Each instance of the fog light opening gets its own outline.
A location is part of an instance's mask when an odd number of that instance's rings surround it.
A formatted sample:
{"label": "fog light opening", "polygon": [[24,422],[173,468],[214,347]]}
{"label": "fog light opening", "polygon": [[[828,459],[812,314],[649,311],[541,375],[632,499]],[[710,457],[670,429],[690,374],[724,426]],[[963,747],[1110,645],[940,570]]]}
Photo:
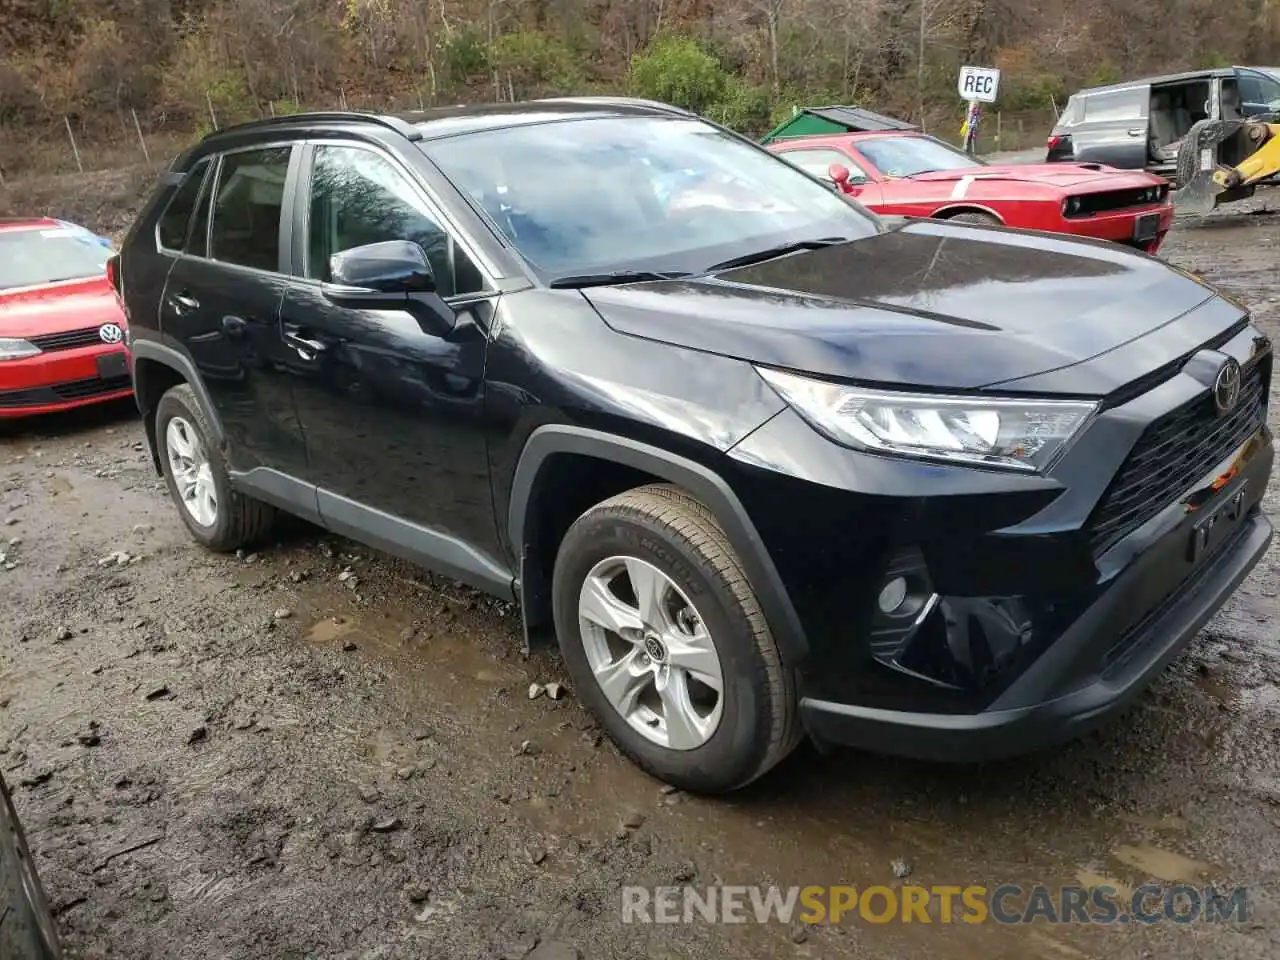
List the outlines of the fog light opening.
{"label": "fog light opening", "polygon": [[879,609],[887,615],[895,613],[906,602],[908,595],[908,584],[905,577],[898,576],[889,580],[881,589],[877,601]]}

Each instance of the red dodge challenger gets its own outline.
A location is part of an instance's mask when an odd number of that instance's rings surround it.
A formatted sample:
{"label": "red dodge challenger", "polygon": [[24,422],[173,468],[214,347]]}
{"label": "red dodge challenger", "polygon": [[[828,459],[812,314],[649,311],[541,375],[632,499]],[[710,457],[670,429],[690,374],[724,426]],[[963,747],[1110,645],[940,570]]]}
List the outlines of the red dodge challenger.
{"label": "red dodge challenger", "polygon": [[0,420],[58,411],[131,395],[132,390],[125,353],[126,320],[107,274],[107,261],[113,252],[103,239],[78,226],[51,219],[0,220]]}
{"label": "red dodge challenger", "polygon": [[886,215],[945,218],[1057,232],[1118,242],[1152,254],[1159,248],[1173,220],[1169,183],[1150,173],[1117,169],[1092,163],[1007,165],[988,164],[920,132],[895,130],[786,138],[767,143],[766,148],[819,178],[835,180],[838,187],[874,212]]}

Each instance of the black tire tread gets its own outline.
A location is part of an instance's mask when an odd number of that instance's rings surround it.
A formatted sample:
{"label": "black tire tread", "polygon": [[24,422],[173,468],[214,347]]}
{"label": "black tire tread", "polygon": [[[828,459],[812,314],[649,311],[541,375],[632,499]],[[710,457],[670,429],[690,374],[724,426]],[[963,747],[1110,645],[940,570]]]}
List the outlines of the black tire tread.
{"label": "black tire tread", "polygon": [[[213,540],[204,542],[208,548],[217,552],[229,553],[260,541],[270,532],[276,517],[276,508],[234,490],[228,479],[227,487],[230,492],[225,506],[227,521],[225,530]],[[213,430],[190,384],[183,383],[171,387],[161,398],[157,407],[158,412],[167,400],[175,401],[182,406],[193,421],[207,444],[212,444]],[[157,433],[162,419],[157,415]],[[219,460],[218,469],[226,470]],[[158,441],[163,445],[163,438],[159,436]],[[177,504],[179,510],[183,509],[181,504]]]}
{"label": "black tire tread", "polygon": [[991,226],[1001,226],[1002,222],[996,217],[992,215],[984,213],[971,211],[965,211],[944,218],[953,222],[967,223]]}
{"label": "black tire tread", "polygon": [[[764,687],[768,691],[771,710],[769,745],[757,767],[730,789],[738,789],[758,779],[792,752],[804,735],[799,716],[795,674],[783,664],[778,649],[755,594],[727,537],[712,511],[704,504],[681,488],[670,484],[651,484],[616,495],[591,509],[635,514],[636,518],[663,525],[679,536],[730,590],[750,625],[755,646],[759,653]],[[643,759],[628,752],[629,757],[648,772],[656,775]]]}

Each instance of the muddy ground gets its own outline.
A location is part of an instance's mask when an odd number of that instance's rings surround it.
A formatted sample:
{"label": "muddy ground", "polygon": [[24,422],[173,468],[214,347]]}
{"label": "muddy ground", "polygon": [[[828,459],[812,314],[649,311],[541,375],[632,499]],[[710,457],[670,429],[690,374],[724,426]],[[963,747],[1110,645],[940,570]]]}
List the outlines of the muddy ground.
{"label": "muddy ground", "polygon": [[[1044,755],[981,768],[951,768],[842,751],[825,758],[806,746],[762,782],[729,799],[707,800],[665,792],[611,749],[573,698],[528,700],[529,683],[564,679],[557,658],[544,651],[522,659],[513,609],[298,524],[252,556],[212,556],[190,543],[146,455],[138,424],[129,406],[29,425],[0,441],[0,765],[14,790],[71,958],[281,960],[291,958],[791,958],[1259,958],[1280,956],[1280,650],[1280,548],[1275,548],[1210,627],[1127,716],[1090,738]],[[846,924],[814,928],[688,925],[625,926],[619,921],[621,885],[694,884],[1113,884],[1120,888],[1161,881],[1249,887],[1249,917],[1245,923],[1117,926]],[[1176,229],[1164,253],[1177,264],[1203,273],[1252,305],[1263,327],[1280,336],[1280,215],[1233,213]],[[114,233],[128,218],[103,200],[65,202],[53,211]],[[135,177],[111,181],[123,199],[136,194]],[[1274,518],[1280,503],[1275,482],[1266,503]]]}

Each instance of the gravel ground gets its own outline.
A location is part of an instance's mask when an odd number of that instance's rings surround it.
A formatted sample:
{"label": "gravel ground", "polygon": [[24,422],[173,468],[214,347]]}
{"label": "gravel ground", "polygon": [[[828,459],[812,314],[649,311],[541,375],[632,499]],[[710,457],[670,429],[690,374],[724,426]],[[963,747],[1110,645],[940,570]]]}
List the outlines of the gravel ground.
{"label": "gravel ground", "polygon": [[[1276,637],[1280,552],[1274,549],[1205,633],[1125,717],[1089,738],[1043,755],[981,768],[950,768],[805,747],[760,784],[718,802],[667,792],[616,754],[572,697],[528,699],[528,685],[565,679],[551,652],[522,658],[514,609],[297,523],[255,555],[213,556],[191,544],[153,471],[129,406],[11,429],[0,445],[0,765],[13,788],[72,959],[483,958],[903,958],[1274,957],[1280,954],[1280,650]],[[1100,926],[888,924],[814,927],[621,924],[621,885],[694,884],[1137,884],[1161,880],[1250,887],[1247,923]],[[1177,228],[1164,254],[1251,303],[1263,327],[1280,337],[1279,216],[1237,209]],[[1275,517],[1277,483],[1266,502]]]}

